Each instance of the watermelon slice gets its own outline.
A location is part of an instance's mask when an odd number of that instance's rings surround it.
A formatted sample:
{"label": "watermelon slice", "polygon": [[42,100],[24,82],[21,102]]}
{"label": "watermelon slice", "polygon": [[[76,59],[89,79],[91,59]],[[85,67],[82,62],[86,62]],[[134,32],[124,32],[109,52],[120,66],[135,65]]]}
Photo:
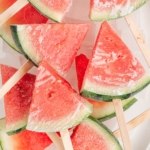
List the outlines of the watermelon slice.
{"label": "watermelon slice", "polygon": [[147,2],[149,0],[116,0],[118,1],[110,0],[90,0],[90,11],[89,16],[91,20],[96,21],[101,21],[110,20],[122,17],[133,12],[139,8]]}
{"label": "watermelon slice", "polygon": [[150,77],[146,72],[143,67],[137,59],[133,56],[131,52],[119,37],[112,29],[107,22],[104,22],[101,27],[93,50],[92,55],[85,74],[81,92],[82,95],[89,98],[94,99],[106,101],[111,101],[116,98],[122,99],[126,99],[131,96],[135,94],[145,88],[150,82]]}
{"label": "watermelon slice", "polygon": [[52,142],[48,136],[44,133],[39,133],[31,131],[25,130],[20,133],[19,133],[15,135],[8,136],[6,133],[6,129],[5,128],[6,124],[5,123],[5,119],[3,118],[4,119],[0,119],[0,146],[2,149],[3,150],[43,150],[51,144]]}
{"label": "watermelon slice", "polygon": [[35,0],[29,0],[30,3],[43,14],[48,17],[57,22],[61,22],[65,14],[69,9],[72,3],[72,0],[60,0],[62,1],[58,0],[37,0],[39,1]]}
{"label": "watermelon slice", "polygon": [[[30,74],[26,74],[8,93],[4,96],[5,109],[6,119],[6,131],[8,135],[14,134],[20,132],[25,129],[27,122],[28,115],[31,102],[31,99],[34,87],[35,77],[35,76]],[[1,65],[2,82],[3,84],[18,70],[16,69],[5,65]]]}
{"label": "watermelon slice", "polygon": [[89,28],[89,24],[59,24],[55,23],[57,24],[44,24],[40,25],[36,24],[28,25],[13,25],[11,26],[12,34],[16,43],[16,44],[20,50],[24,53],[27,58],[31,60],[37,65],[43,60],[48,61],[51,66],[57,70],[60,75],[65,76],[72,64],[74,60],[76,53],[79,49],[84,38]]}
{"label": "watermelon slice", "polygon": [[7,9],[15,2],[17,1],[15,0],[0,0],[0,15],[2,13]]}
{"label": "watermelon slice", "polygon": [[74,129],[73,133],[71,137],[72,143],[74,150],[122,150],[122,148],[119,143],[118,141],[109,129],[105,126],[93,118],[90,117],[86,119]]}
{"label": "watermelon slice", "polygon": [[[113,103],[111,102],[107,103],[109,102],[104,102],[98,101],[87,99],[93,106],[93,111],[91,115],[91,116],[101,121],[104,121],[113,117],[116,115]],[[78,87],[80,91],[82,84],[82,83],[84,76],[89,60],[84,54],[81,54],[77,56],[75,60],[76,65],[76,69],[78,82]],[[132,106],[137,100],[134,98],[132,97],[128,99],[123,101],[122,102],[123,109],[126,110]]]}
{"label": "watermelon slice", "polygon": [[49,66],[46,62],[42,61],[39,66],[38,68],[37,77],[35,83],[35,87],[33,93],[32,101],[29,113],[27,128],[29,130],[40,132],[55,132],[70,128],[78,124],[92,113],[92,105],[82,97],[73,90],[68,82],[64,80],[61,76],[59,76],[53,68]]}
{"label": "watermelon slice", "polygon": [[[48,20],[49,19],[39,13],[36,9],[29,4],[26,5],[26,6],[19,11],[12,17],[6,22],[1,26],[0,27],[0,37],[2,37],[5,42],[15,50],[21,53],[19,49],[16,46],[12,37],[10,30],[10,24],[28,24],[26,23],[30,24],[35,23],[41,24],[39,23],[46,23]],[[2,5],[3,3],[6,8],[7,5],[7,1],[5,1],[5,4],[2,0]],[[11,0],[10,2],[15,2]],[[0,6],[1,8],[1,4]]]}

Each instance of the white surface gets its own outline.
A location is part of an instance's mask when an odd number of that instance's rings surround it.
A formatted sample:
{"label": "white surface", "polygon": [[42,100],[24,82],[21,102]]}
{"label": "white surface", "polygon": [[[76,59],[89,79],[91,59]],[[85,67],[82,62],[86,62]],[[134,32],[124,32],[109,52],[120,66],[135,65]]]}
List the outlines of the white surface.
{"label": "white surface", "polygon": [[[95,39],[99,29],[101,23],[91,22],[88,17],[89,4],[89,0],[74,0],[73,3],[73,7],[71,7],[69,11],[66,15],[63,21],[64,22],[87,22],[91,24],[91,27],[85,39],[79,52],[80,53],[84,53],[88,56],[90,55]],[[150,70],[143,57],[130,31],[123,17],[121,19],[110,21],[109,22],[114,29],[127,45],[131,50],[134,54],[140,61],[148,72],[150,73]],[[150,150],[150,133],[149,128],[150,124],[150,120],[149,120],[135,129],[131,132],[131,139],[134,150]],[[143,112],[147,109],[150,108],[150,86],[146,87],[143,91],[136,95],[138,101],[135,105],[125,112],[125,116],[127,121],[129,121]],[[134,16],[142,32],[145,37],[146,41],[150,48],[150,16],[149,18],[150,9],[149,11],[150,5],[150,1],[134,13]],[[13,66],[19,68],[21,65],[25,60],[25,58],[14,51],[5,43],[0,39],[0,63],[2,63]],[[72,83],[72,84],[75,89],[77,88],[75,71],[74,68],[74,63],[72,67],[73,68],[71,68],[67,77],[67,80]],[[114,118],[110,120],[103,123],[105,123],[113,132],[117,127],[116,119]],[[0,104],[0,118],[5,117],[3,101],[1,99]],[[46,150],[54,150],[56,149],[54,145],[52,145],[51,148],[47,148]],[[31,71],[33,72],[36,70],[35,68]]]}

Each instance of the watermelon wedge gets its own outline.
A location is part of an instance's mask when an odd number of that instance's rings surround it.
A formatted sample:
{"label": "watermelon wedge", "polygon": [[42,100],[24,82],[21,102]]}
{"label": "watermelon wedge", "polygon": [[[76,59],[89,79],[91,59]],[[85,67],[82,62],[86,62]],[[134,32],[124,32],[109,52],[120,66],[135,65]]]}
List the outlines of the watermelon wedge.
{"label": "watermelon wedge", "polygon": [[[30,24],[35,23],[41,24],[39,23],[46,23],[48,20],[49,19],[39,13],[34,7],[29,4],[26,5],[26,6],[19,11],[12,17],[6,22],[1,26],[0,27],[0,37],[11,47],[15,50],[21,53],[19,49],[16,46],[11,34],[10,28],[10,24],[28,24],[26,23]],[[7,1],[2,1],[2,3],[4,6],[2,8],[5,7],[5,9],[8,3],[9,5],[9,1],[7,4]],[[15,2],[11,0],[10,2]],[[1,3],[0,6],[1,7]]]}
{"label": "watermelon wedge", "polygon": [[12,25],[11,28],[12,34],[15,42],[19,49],[25,54],[26,58],[31,60],[36,65],[37,65],[43,60],[48,61],[51,66],[57,70],[60,75],[64,76],[66,75],[74,60],[76,53],[80,48],[81,44],[84,39],[89,28],[89,24],[59,24],[55,23],[57,24],[44,24],[16,25]]}
{"label": "watermelon wedge", "polygon": [[126,15],[131,13],[133,12],[145,4],[148,0],[120,0],[116,1],[112,0],[90,0],[90,11],[89,16],[91,20],[96,21],[103,21],[115,19],[126,16]]}
{"label": "watermelon wedge", "polygon": [[7,9],[15,2],[17,1],[15,0],[0,0],[0,15],[2,13]]}
{"label": "watermelon wedge", "polygon": [[90,61],[87,68],[81,90],[81,94],[86,97],[93,99],[95,99],[105,101],[111,101],[116,98],[122,99],[126,99],[140,91],[146,87],[150,82],[150,77],[146,72],[143,67],[140,63],[133,55],[131,52],[119,37],[112,29],[107,22],[104,22],[101,26],[92,54]]}
{"label": "watermelon wedge", "polygon": [[30,3],[38,10],[44,15],[53,20],[57,22],[61,22],[65,14],[69,9],[72,4],[72,0],[60,0],[62,1],[58,0],[37,0],[39,1],[35,0],[29,0]]}
{"label": "watermelon wedge", "polygon": [[72,143],[74,150],[122,150],[122,148],[119,143],[118,141],[109,129],[101,123],[94,119],[95,118],[89,117],[88,117],[80,124],[76,127],[75,128],[72,135],[71,136]]}
{"label": "watermelon wedge", "polygon": [[32,101],[29,113],[27,128],[29,130],[40,132],[55,132],[70,128],[80,123],[87,117],[92,113],[92,105],[82,97],[73,90],[68,82],[63,79],[62,77],[57,74],[55,70],[51,67],[46,62],[42,61],[39,66],[35,83],[35,87],[33,93]]}
{"label": "watermelon wedge", "polygon": [[[108,102],[97,101],[89,99],[87,99],[93,106],[93,111],[91,115],[93,117],[101,121],[104,121],[109,119],[115,116],[116,115],[113,103],[111,102],[108,103]],[[78,87],[80,91],[82,84],[82,83],[84,76],[89,60],[84,54],[81,54],[77,56],[75,60],[76,65],[76,69],[78,82]],[[137,99],[133,97],[130,98],[123,101],[122,100],[122,104],[124,111],[131,107],[136,101],[137,103]]]}
{"label": "watermelon wedge", "polygon": [[[31,74],[27,74],[7,93],[4,97],[5,108],[6,120],[6,131],[8,135],[14,134],[20,132],[26,128],[28,115],[31,102],[31,99],[34,87],[35,77],[35,76]],[[4,65],[2,65],[0,66],[2,78],[2,84],[4,84],[17,70],[18,69]]]}
{"label": "watermelon wedge", "polygon": [[39,133],[31,131],[25,130],[20,133],[19,133],[15,135],[8,136],[6,133],[6,129],[5,128],[6,124],[5,123],[5,119],[3,118],[4,119],[0,119],[0,146],[2,149],[3,150],[43,150],[51,144],[52,142],[48,136],[47,137],[46,133]]}

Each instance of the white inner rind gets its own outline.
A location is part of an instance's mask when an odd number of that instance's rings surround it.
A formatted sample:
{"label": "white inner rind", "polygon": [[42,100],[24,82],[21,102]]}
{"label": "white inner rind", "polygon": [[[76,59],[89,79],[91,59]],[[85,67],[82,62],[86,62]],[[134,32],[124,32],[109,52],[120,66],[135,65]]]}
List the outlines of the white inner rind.
{"label": "white inner rind", "polygon": [[127,94],[132,93],[143,87],[148,83],[150,82],[150,76],[146,73],[138,80],[131,83],[133,84],[130,84],[130,82],[125,86],[119,86],[107,85],[97,84],[93,82],[92,82],[86,78],[84,81],[83,85],[82,86],[81,93],[84,90],[86,90],[93,93],[100,95],[105,95],[116,96],[123,95]]}
{"label": "white inner rind", "polygon": [[[114,106],[112,102],[107,102],[107,105],[97,108],[94,108],[92,113],[91,116],[95,118],[100,119],[106,117],[108,117],[115,113],[115,111]],[[122,101],[122,106],[124,107],[133,101],[134,101],[136,100],[132,97],[128,99]]]}
{"label": "white inner rind", "polygon": [[19,41],[21,44],[22,48],[24,51],[33,62],[38,65],[41,61],[41,59],[39,55],[38,55],[36,51],[32,45],[31,41],[30,43],[30,38],[26,32],[26,25],[20,25],[22,26],[17,25],[17,33],[19,40]]}
{"label": "white inner rind", "polygon": [[5,121],[6,120],[2,119],[0,121],[0,143],[2,147],[2,149],[6,150],[10,150],[10,145],[14,145],[16,143],[14,142],[18,142],[13,140],[12,141],[12,137],[7,135],[6,132],[5,125]]}

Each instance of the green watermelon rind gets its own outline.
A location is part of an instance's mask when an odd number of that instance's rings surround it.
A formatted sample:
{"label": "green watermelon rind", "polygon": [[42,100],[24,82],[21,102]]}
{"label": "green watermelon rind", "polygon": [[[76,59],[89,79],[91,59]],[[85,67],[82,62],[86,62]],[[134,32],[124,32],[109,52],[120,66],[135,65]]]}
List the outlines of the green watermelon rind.
{"label": "green watermelon rind", "polygon": [[12,141],[7,138],[6,136],[7,136],[5,127],[6,123],[5,125],[5,120],[6,119],[2,118],[0,120],[0,145],[2,150],[8,150],[7,147],[4,146],[7,145],[5,146],[11,145]]}
{"label": "green watermelon rind", "polygon": [[32,0],[28,0],[33,6],[34,7],[39,11],[45,16],[56,22],[61,22],[65,13],[66,12],[62,13],[58,12],[54,10],[51,8],[47,7],[42,3],[39,1]]}
{"label": "green watermelon rind", "polygon": [[[106,142],[108,141],[109,144],[109,140],[110,139],[114,141],[116,144],[115,144],[117,148],[116,150],[122,150],[122,148],[119,142],[115,136],[113,134],[111,130],[99,121],[94,118],[90,116],[91,117],[89,117],[83,121],[88,121],[93,127],[94,128],[99,132],[100,132],[101,137],[103,135],[106,137],[104,138],[108,138],[108,140]],[[112,145],[108,146],[111,147],[112,147]]]}
{"label": "green watermelon rind", "polygon": [[[38,66],[38,62],[40,62],[40,59],[39,61],[38,57],[36,57],[37,59],[37,62],[36,60],[34,61],[33,61],[35,57],[36,56],[38,56],[37,55],[36,51],[35,53],[32,51],[31,51],[29,56],[28,56],[23,48],[20,40],[19,37],[17,29],[17,25],[10,25],[11,33],[15,43],[18,48],[26,58],[32,62],[34,62],[32,63],[36,66]],[[29,47],[26,49],[29,50]]]}
{"label": "green watermelon rind", "polygon": [[[118,9],[118,13],[115,12],[113,15],[111,15],[112,11],[102,11],[104,12],[100,11],[96,11],[91,8],[89,15],[90,20],[95,21],[101,21],[112,20],[116,19],[121,18],[135,11],[146,3],[147,3],[148,0],[139,0],[138,4],[136,1],[136,5],[134,5],[129,8],[128,7],[128,12],[126,9],[126,13],[122,14],[124,15],[119,14],[121,13]],[[133,7],[132,10],[131,9],[130,11],[131,7]],[[121,11],[123,8],[122,6],[122,9],[120,8]]]}
{"label": "green watermelon rind", "polygon": [[[96,119],[97,119],[102,122],[110,119],[116,116],[115,110],[110,112],[109,111],[109,107],[107,112],[106,110],[107,114],[102,115],[98,117],[98,114],[96,114],[90,115],[95,118],[95,115],[97,115]],[[124,112],[125,111],[131,107],[131,106],[137,102],[137,99],[133,97],[130,98],[126,100],[123,100],[122,102]]]}
{"label": "green watermelon rind", "polygon": [[9,135],[12,135],[17,134],[26,129],[26,125],[16,130],[13,130],[7,131],[5,132]]}
{"label": "green watermelon rind", "polygon": [[[133,96],[142,90],[147,86],[150,84],[150,77],[149,75],[145,73],[142,77],[135,82],[134,83],[134,87],[131,88],[131,85],[126,87],[124,85],[122,88],[119,86],[114,86],[110,87],[110,86],[105,87],[104,85],[102,86],[94,84],[88,80],[84,81],[84,83],[80,93],[83,96],[92,99],[99,100],[103,101],[108,102],[112,101],[114,99],[118,99],[118,98],[122,100],[127,99]],[[122,93],[123,94],[118,94],[118,93]],[[115,89],[115,93],[114,91]]]}

